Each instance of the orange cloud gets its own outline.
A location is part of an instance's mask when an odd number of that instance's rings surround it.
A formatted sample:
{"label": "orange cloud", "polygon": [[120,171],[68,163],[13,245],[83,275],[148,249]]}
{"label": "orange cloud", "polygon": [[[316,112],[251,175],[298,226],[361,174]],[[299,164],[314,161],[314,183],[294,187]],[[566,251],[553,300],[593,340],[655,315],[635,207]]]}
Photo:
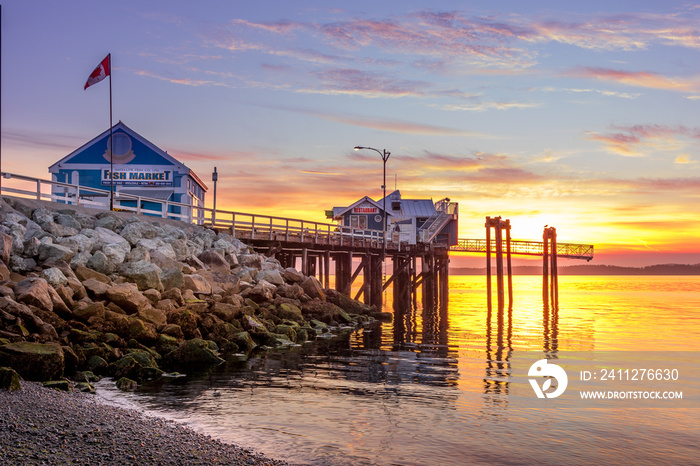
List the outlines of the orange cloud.
{"label": "orange cloud", "polygon": [[593,132],[587,133],[586,137],[591,140],[595,140],[603,143],[612,152],[625,156],[641,156],[645,155],[643,149],[651,146],[654,141],[664,140],[669,141],[679,141],[683,139],[689,139],[695,141],[700,141],[700,128],[690,128],[680,125],[676,126],[656,125],[633,125],[635,126],[623,127],[614,126],[611,128],[619,130],[618,132],[606,134],[601,134]]}
{"label": "orange cloud", "polygon": [[679,78],[673,79],[665,77],[656,73],[648,72],[633,72],[603,68],[583,67],[579,67],[566,73],[567,76],[579,78],[594,79],[653,89],[692,93],[700,92],[700,84],[698,84],[698,78],[684,79]]}

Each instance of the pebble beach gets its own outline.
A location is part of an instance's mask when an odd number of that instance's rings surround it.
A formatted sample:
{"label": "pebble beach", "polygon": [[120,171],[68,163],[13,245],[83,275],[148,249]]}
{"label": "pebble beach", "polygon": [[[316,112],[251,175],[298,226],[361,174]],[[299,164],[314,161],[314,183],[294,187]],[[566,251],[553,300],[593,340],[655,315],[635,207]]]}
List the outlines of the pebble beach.
{"label": "pebble beach", "polygon": [[36,382],[21,382],[22,390],[12,392],[0,389],[0,465],[53,465],[72,464],[97,465],[287,465],[282,461],[269,459],[239,446],[223,443],[171,421],[146,416],[136,411],[106,405],[93,395],[76,392],[63,392],[46,388]]}

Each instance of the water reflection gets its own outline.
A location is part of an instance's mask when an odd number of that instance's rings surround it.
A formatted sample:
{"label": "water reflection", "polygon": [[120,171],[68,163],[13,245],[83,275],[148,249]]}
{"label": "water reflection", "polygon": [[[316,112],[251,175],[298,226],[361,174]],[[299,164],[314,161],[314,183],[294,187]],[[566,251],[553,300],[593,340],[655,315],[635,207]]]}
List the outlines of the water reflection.
{"label": "water reflection", "polygon": [[505,312],[503,307],[499,306],[497,313],[496,335],[494,340],[492,325],[492,306],[487,306],[486,333],[486,349],[484,385],[484,393],[487,402],[496,404],[507,403],[508,388],[511,369],[509,361],[512,350],[512,306]]}
{"label": "water reflection", "polygon": [[669,292],[639,290],[632,287],[652,287],[638,277],[621,283],[612,279],[561,277],[561,307],[542,307],[541,282],[538,277],[515,277],[517,303],[513,309],[486,308],[481,277],[452,277],[450,305],[422,306],[422,296],[394,313],[394,323],[375,324],[337,339],[320,339],[312,345],[262,353],[201,376],[141,390],[133,395],[141,406],[164,411],[219,438],[248,445],[288,460],[324,464],[458,464],[533,463],[553,464],[565,457],[572,463],[583,463],[582,449],[590,455],[586,460],[603,464],[646,461],[687,463],[697,459],[696,435],[697,421],[690,412],[632,409],[616,404],[606,411],[565,409],[543,411],[532,399],[532,389],[522,375],[531,363],[527,351],[556,357],[571,351],[589,351],[593,349],[686,348],[697,352],[700,323],[700,278],[689,284],[683,294],[677,291],[680,281],[669,281]]}

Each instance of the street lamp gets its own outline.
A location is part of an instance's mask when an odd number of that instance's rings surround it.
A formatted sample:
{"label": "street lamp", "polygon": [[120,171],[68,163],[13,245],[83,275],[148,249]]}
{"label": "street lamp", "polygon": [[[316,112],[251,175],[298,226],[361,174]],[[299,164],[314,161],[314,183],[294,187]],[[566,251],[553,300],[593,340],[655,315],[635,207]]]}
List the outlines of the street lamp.
{"label": "street lamp", "polygon": [[380,151],[380,150],[371,147],[357,146],[353,149],[357,151],[365,149],[374,151],[380,154],[382,158],[383,162],[383,182],[382,186],[383,192],[383,245],[382,260],[384,260],[386,253],[386,242],[387,226],[386,203],[386,163],[390,156],[390,152],[384,149]]}

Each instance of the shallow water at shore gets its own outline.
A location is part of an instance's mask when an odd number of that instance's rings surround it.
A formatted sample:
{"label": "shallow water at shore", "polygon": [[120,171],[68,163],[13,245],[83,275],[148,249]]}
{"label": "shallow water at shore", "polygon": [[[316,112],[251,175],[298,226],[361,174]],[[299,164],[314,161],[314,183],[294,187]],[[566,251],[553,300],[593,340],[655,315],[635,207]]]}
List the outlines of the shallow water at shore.
{"label": "shallow water at shore", "polygon": [[[378,328],[360,330],[347,339],[338,338],[284,350],[261,353],[247,361],[230,363],[210,374],[142,388],[136,393],[123,394],[104,381],[97,390],[100,396],[187,424],[220,440],[247,445],[273,457],[308,464],[532,464],[611,462],[646,464],[696,461],[700,451],[696,441],[700,436],[698,393],[700,378],[697,364],[700,345],[700,277],[592,277],[560,276],[559,312],[542,308],[540,277],[515,277],[515,302],[511,312],[487,312],[483,277],[451,276],[449,304],[443,311],[415,309]],[[567,395],[578,389],[573,376],[581,371],[607,365],[630,369],[663,365],[679,368],[680,376],[673,387],[683,389],[684,399],[661,404],[642,400],[616,400],[605,403],[586,403],[572,396],[540,400],[534,394],[527,377],[529,366],[543,357],[558,358],[571,377]],[[598,381],[589,387],[607,389],[612,385]]]}

